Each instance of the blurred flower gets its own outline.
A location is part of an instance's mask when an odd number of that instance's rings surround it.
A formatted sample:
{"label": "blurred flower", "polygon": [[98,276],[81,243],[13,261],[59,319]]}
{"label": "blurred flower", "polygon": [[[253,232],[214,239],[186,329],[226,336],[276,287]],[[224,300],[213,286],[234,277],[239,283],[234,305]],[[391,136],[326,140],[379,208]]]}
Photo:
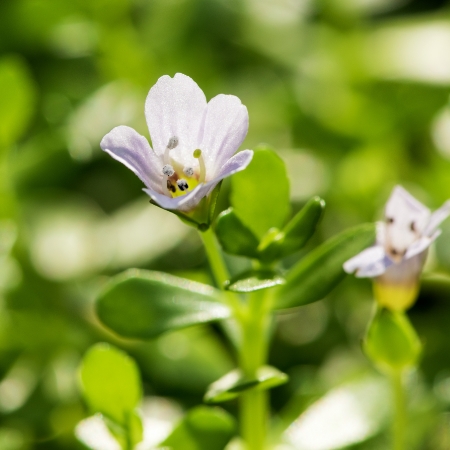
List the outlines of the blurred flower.
{"label": "blurred flower", "polygon": [[207,103],[204,93],[190,77],[178,73],[172,78],[166,75],[160,78],[150,90],[145,103],[145,114],[153,145],[153,151],[145,137],[141,136],[132,128],[125,126],[116,127],[101,140],[101,148],[134,172],[146,185],[145,191],[155,203],[166,209],[189,212],[195,208],[204,197],[208,196],[215,187],[222,179],[246,168],[254,153],[250,150],[245,150],[233,156],[247,134],[248,128],[248,111],[236,96],[220,94]]}
{"label": "blurred flower", "polygon": [[375,278],[375,296],[380,304],[394,310],[403,310],[409,307],[416,298],[418,289],[418,281],[426,256],[428,247],[441,234],[441,230],[437,228],[440,224],[450,213],[450,200],[433,213],[400,186],[395,186],[385,208],[385,222],[378,222],[376,244],[347,261],[344,265],[344,270],[349,273],[354,273],[358,277],[370,277]]}

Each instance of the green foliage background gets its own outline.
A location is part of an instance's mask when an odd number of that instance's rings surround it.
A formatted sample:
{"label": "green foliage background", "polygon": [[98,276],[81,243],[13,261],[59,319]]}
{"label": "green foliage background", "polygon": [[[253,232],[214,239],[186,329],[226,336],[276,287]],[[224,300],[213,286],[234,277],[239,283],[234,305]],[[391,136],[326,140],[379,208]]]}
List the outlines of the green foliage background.
{"label": "green foliage background", "polygon": [[[348,227],[378,218],[392,187],[399,182],[434,210],[450,196],[450,6],[442,0],[1,0],[0,11],[0,449],[82,449],[72,430],[87,414],[77,388],[77,368],[84,352],[94,343],[105,340],[125,349],[138,362],[146,396],[169,396],[185,408],[201,403],[206,386],[233,368],[232,349],[227,347],[220,327],[206,326],[179,331],[142,343],[120,340],[100,326],[93,312],[93,298],[109,276],[129,267],[159,270],[212,284],[199,238],[173,215],[150,205],[138,178],[99,150],[99,141],[115,125],[128,124],[148,137],[143,112],[147,91],[163,74],[185,73],[195,80],[210,98],[222,92],[238,95],[249,110],[251,128],[242,148],[253,148],[263,141],[277,149],[289,168],[293,214],[316,193],[328,202],[318,233],[305,250]],[[278,317],[270,363],[290,375],[291,382],[272,391],[272,406],[282,425],[297,417],[311,401],[338,386],[377,376],[361,352],[360,343],[373,306],[369,282],[348,278],[325,300]],[[447,449],[450,441],[450,340],[448,336],[450,284],[444,276],[450,268],[450,226],[448,222],[429,261],[421,296],[409,315],[426,345],[420,371],[411,377],[411,449]],[[386,449],[386,422],[380,421],[368,440],[353,448]],[[235,274],[247,268],[245,260],[229,257],[230,270]],[[219,202],[222,210],[228,206],[229,183],[224,183]],[[302,255],[297,254],[284,261],[288,267]]]}

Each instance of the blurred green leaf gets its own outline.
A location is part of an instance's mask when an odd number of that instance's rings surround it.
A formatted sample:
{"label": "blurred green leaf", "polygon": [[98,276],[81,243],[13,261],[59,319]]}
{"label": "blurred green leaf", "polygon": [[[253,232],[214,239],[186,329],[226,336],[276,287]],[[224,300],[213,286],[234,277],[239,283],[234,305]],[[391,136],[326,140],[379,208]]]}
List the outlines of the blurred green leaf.
{"label": "blurred green leaf", "polygon": [[271,227],[281,228],[288,216],[290,209],[289,182],[284,162],[272,149],[261,147],[256,149],[250,165],[243,171],[234,175],[231,181],[232,185],[231,202],[235,213],[241,220],[260,240]]}
{"label": "blurred green leaf", "polygon": [[324,212],[325,204],[324,200],[318,197],[314,197],[289,221],[282,231],[271,233],[271,230],[266,234],[258,248],[262,260],[268,261],[272,261],[278,258],[287,256],[301,249],[312,236],[316,229]]}
{"label": "blurred green leaf", "polygon": [[136,443],[142,440],[142,426],[141,421],[135,410],[141,401],[142,393],[141,383],[138,368],[134,361],[123,352],[109,345],[101,343],[92,347],[86,354],[83,360],[80,371],[81,386],[84,397],[92,412],[100,413],[106,418],[109,428],[119,441],[123,439],[124,433]]}
{"label": "blurred green leaf", "polygon": [[319,300],[327,295],[344,277],[345,273],[342,267],[343,263],[364,249],[370,246],[375,240],[375,224],[365,224],[345,231],[327,241],[312,251],[291,269],[286,276],[286,284],[280,287],[277,293],[276,308],[281,309],[299,306]]}
{"label": "blurred green leaf", "polygon": [[250,270],[232,278],[225,287],[228,290],[240,293],[247,293],[280,285],[285,282],[284,278],[274,271],[268,270]]}
{"label": "blurred green leaf", "polygon": [[210,286],[158,272],[131,269],[111,279],[99,296],[97,302],[97,313],[100,319],[105,325],[123,337],[146,339],[154,337],[164,332],[206,322],[227,318],[230,314],[229,308],[220,302],[221,293]]}
{"label": "blurred green leaf", "polygon": [[368,331],[364,341],[364,348],[365,352],[370,359],[383,370],[388,371],[397,371],[416,364],[421,352],[421,343],[415,331],[408,318],[404,313],[393,311],[384,308],[379,309],[369,325]]}
{"label": "blurred green leaf", "polygon": [[256,378],[251,379],[243,375],[240,369],[236,369],[230,372],[215,382],[211,384],[204,397],[204,401],[210,403],[216,403],[230,400],[238,396],[242,392],[254,388],[260,390],[266,390],[288,382],[288,376],[274,367],[270,366],[264,366],[258,369]]}
{"label": "blurred green leaf", "polygon": [[223,450],[235,432],[236,428],[236,424],[234,418],[222,409],[214,407],[199,406],[189,411],[182,421],[176,427],[169,437],[160,445],[171,450]]}
{"label": "blurred green leaf", "polygon": [[13,56],[7,56],[0,59],[0,148],[8,147],[16,141],[20,137],[27,127],[34,112],[35,100],[35,88],[32,80],[27,68],[22,60]]}
{"label": "blurred green leaf", "polygon": [[259,241],[258,240],[251,230],[243,224],[243,223],[233,210],[233,208],[230,208],[219,215],[216,223],[215,232],[220,243],[224,251],[231,254],[245,256],[252,258],[258,258],[258,253],[257,249]]}

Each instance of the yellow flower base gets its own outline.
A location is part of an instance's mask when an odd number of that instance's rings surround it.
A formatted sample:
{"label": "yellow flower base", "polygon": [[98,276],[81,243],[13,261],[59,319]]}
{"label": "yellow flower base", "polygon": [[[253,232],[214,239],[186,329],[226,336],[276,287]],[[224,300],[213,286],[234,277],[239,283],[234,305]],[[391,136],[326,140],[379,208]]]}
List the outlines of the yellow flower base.
{"label": "yellow flower base", "polygon": [[389,309],[389,310],[402,312],[410,308],[414,303],[417,297],[419,289],[419,285],[417,283],[410,285],[394,285],[377,282],[374,282],[373,286],[375,298],[380,305]]}

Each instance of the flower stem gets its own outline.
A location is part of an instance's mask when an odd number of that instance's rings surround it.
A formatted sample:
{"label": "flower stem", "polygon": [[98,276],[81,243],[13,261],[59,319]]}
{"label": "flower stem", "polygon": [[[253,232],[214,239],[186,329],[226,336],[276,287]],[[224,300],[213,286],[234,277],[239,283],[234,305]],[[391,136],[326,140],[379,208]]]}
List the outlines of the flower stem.
{"label": "flower stem", "polygon": [[[248,304],[243,305],[237,295],[231,292],[227,292],[227,298],[236,320],[240,326],[241,334],[238,349],[238,354],[240,368],[245,376],[249,378],[256,378],[258,369],[266,363],[268,347],[268,331],[270,323],[270,315],[269,306],[270,296],[263,290],[250,294]],[[268,414],[268,398],[267,391],[259,391],[255,389],[251,389],[241,395],[240,402],[241,433],[246,445],[246,450],[261,450],[265,449],[266,433],[266,425]],[[213,275],[217,283],[222,290],[230,276],[223,260],[213,232],[209,229],[201,233]]]}
{"label": "flower stem", "polygon": [[212,273],[219,288],[223,289],[226,282],[229,278],[228,270],[224,262],[217,242],[214,234],[211,228],[208,228],[206,231],[200,232],[211,268]]}
{"label": "flower stem", "polygon": [[406,415],[406,411],[405,398],[403,384],[403,371],[399,370],[393,372],[391,376],[394,404],[394,415],[395,413],[393,424],[393,450],[405,450],[405,445]]}

